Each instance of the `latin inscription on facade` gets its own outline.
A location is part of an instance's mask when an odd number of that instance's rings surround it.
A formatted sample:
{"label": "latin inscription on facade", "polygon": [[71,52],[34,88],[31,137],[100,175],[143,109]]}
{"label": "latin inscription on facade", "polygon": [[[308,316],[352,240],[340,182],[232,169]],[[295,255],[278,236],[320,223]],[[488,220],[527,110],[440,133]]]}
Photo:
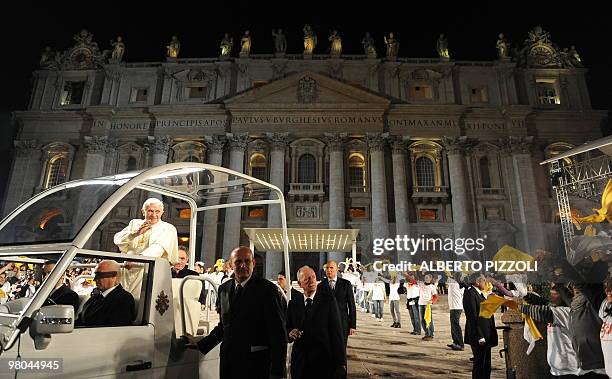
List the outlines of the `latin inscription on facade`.
{"label": "latin inscription on facade", "polygon": [[389,127],[413,127],[436,128],[455,128],[459,126],[457,120],[447,119],[389,119],[387,122]]}
{"label": "latin inscription on facade", "polygon": [[232,118],[232,124],[239,125],[246,125],[263,124],[267,125],[274,124],[282,125],[293,124],[323,124],[334,125],[357,124],[375,124],[383,122],[383,117],[375,116],[240,116]]}
{"label": "latin inscription on facade", "polygon": [[[168,128],[195,128],[218,127],[225,128],[227,123],[226,120],[220,119],[182,119],[178,120],[157,120],[153,121],[147,120],[132,120],[110,121],[110,130],[142,130]],[[104,128],[109,125],[108,121],[100,120],[94,120],[94,128]]]}

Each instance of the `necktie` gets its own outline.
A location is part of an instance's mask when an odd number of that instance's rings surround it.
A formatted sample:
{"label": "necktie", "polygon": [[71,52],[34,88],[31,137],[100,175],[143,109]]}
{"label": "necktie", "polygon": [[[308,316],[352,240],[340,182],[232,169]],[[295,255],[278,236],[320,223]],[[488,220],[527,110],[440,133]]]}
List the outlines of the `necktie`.
{"label": "necktie", "polygon": [[234,302],[235,302],[239,299],[241,295],[243,290],[243,286],[239,284],[236,287],[234,295]]}
{"label": "necktie", "polygon": [[306,301],[305,312],[304,310],[305,318],[306,318],[310,312],[312,305],[313,300],[311,298],[307,298]]}
{"label": "necktie", "polygon": [[330,284],[330,288],[332,289],[333,292],[335,290],[335,286],[336,282],[335,280],[331,280],[329,284]]}

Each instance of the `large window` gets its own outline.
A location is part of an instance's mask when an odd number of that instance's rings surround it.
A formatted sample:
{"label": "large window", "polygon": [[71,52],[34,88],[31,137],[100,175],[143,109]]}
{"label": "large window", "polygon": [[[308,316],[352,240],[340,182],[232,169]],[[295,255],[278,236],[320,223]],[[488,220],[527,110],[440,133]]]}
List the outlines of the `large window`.
{"label": "large window", "polygon": [[559,97],[555,79],[536,79],[536,90],[537,100],[539,104],[546,105],[553,105],[560,104],[560,99]]}
{"label": "large window", "polygon": [[415,100],[429,100],[433,99],[433,91],[432,86],[425,84],[418,84],[414,85],[408,85],[408,98]]}
{"label": "large window", "polygon": [[484,188],[492,188],[491,181],[489,165],[489,159],[486,157],[481,157],[479,160],[479,167],[481,182],[481,187]]}
{"label": "large window", "polygon": [[85,81],[65,81],[60,101],[61,105],[67,105],[80,104],[82,103],[85,86]]}
{"label": "large window", "polygon": [[366,192],[365,164],[364,156],[358,153],[354,153],[349,156],[349,182],[351,192]]}
{"label": "large window", "polygon": [[45,179],[43,186],[46,189],[66,182],[67,178],[68,164],[69,164],[68,157],[64,153],[60,153],[50,158],[47,164]]}
{"label": "large window", "polygon": [[298,163],[298,183],[316,183],[316,158],[311,154],[304,154],[299,157]]}
{"label": "large window", "polygon": [[251,157],[250,162],[251,172],[251,176],[261,180],[266,180],[266,158],[264,154],[258,153],[254,153]]}
{"label": "large window", "polygon": [[416,180],[417,186],[422,187],[435,187],[435,177],[434,164],[431,159],[422,156],[416,159]]}

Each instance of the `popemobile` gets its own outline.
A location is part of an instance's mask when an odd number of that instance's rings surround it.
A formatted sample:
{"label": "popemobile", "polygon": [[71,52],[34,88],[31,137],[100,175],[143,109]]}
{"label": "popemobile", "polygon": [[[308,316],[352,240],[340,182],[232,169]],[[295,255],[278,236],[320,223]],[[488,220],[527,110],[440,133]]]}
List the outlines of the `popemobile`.
{"label": "popemobile", "polygon": [[[185,347],[184,334],[206,335],[212,326],[201,320],[201,306],[198,300],[205,276],[188,276],[182,279],[172,279],[168,259],[124,254],[99,250],[100,229],[112,219],[114,210],[126,199],[156,197],[165,201],[184,201],[190,210],[190,241],[202,239],[196,230],[197,219],[204,211],[261,204],[281,207],[283,238],[288,243],[284,197],[279,188],[255,178],[221,167],[198,163],[183,162],[164,165],[145,170],[92,179],[85,179],[68,182],[42,192],[21,205],[0,222],[0,261],[27,266],[42,282],[33,296],[14,299],[0,305],[0,377],[23,378],[35,377],[94,378],[219,378],[219,346],[205,356]],[[56,284],[68,270],[92,268],[101,260],[116,260],[124,269],[129,256],[129,266],[139,265],[143,270],[141,290],[134,296],[136,317],[131,325],[112,327],[75,327],[75,309],[69,305],[45,305]],[[57,210],[57,203],[62,204],[60,222],[50,222],[49,209]],[[57,260],[54,269],[45,277],[41,277],[43,262]],[[195,243],[190,243],[189,264],[192,269],[195,261]],[[289,273],[288,244],[284,243],[284,269]],[[81,309],[90,295],[80,293],[79,300]],[[75,285],[93,276],[83,275],[72,281]]]}

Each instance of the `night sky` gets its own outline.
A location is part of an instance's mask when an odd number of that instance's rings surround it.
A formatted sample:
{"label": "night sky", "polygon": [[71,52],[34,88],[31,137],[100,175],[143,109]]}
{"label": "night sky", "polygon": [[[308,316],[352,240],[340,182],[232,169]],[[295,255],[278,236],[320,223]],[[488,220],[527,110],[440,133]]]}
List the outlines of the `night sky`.
{"label": "night sky", "polygon": [[[2,89],[0,93],[0,156],[7,157],[15,135],[8,120],[11,111],[26,109],[29,100],[32,73],[38,66],[41,51],[48,45],[58,52],[73,47],[72,37],[84,27],[90,31],[101,49],[111,49],[110,40],[121,34],[126,45],[125,62],[165,61],[165,46],[175,33],[182,44],[180,57],[215,57],[219,55],[219,42],[226,31],[234,37],[234,57],[238,54],[240,37],[246,29],[250,30],[253,44],[252,53],[274,53],[271,28],[283,28],[288,38],[288,53],[302,53],[303,24],[310,23],[317,34],[319,43],[314,54],[327,53],[329,48],[328,35],[333,28],[338,30],[343,42],[343,54],[363,54],[361,39],[367,30],[375,37],[379,57],[384,51],[383,35],[393,31],[400,44],[399,56],[417,58],[436,57],[435,43],[440,33],[446,33],[452,58],[458,60],[496,60],[495,41],[501,31],[513,46],[521,47],[530,29],[539,24],[551,34],[552,41],[563,48],[574,44],[588,70],[588,84],[594,109],[610,110],[612,103],[612,55],[609,51],[612,38],[609,11],[587,4],[578,9],[578,3],[548,2],[548,6],[539,6],[535,3],[495,2],[467,8],[429,1],[421,5],[407,1],[337,2],[287,1],[274,3],[259,1],[239,2],[219,1],[165,2],[164,6],[156,2],[130,1],[128,5],[110,1],[66,1],[43,4],[21,0],[17,5],[3,5],[2,10]],[[0,158],[0,200],[9,174],[10,160]]]}
{"label": "night sky", "polygon": [[451,57],[458,60],[490,60],[496,57],[495,43],[498,33],[503,32],[511,43],[522,46],[529,30],[538,24],[551,33],[552,41],[562,47],[575,45],[589,71],[589,85],[594,109],[609,109],[612,102],[612,58],[608,51],[612,35],[609,14],[600,9],[567,9],[560,5],[555,9],[496,2],[470,9],[447,6],[439,2],[428,2],[420,6],[408,1],[393,1],[332,5],[332,1],[319,3],[300,1],[288,1],[271,5],[260,1],[244,3],[221,1],[222,7],[210,1],[180,3],[175,1],[161,6],[153,2],[134,2],[130,5],[108,2],[75,2],[65,1],[39,6],[25,4],[5,15],[13,20],[11,29],[2,34],[6,44],[10,41],[12,57],[8,58],[10,76],[4,82],[0,110],[26,109],[29,96],[31,72],[37,67],[41,52],[46,45],[61,51],[73,45],[72,36],[83,28],[89,29],[101,49],[110,49],[109,41],[118,35],[122,35],[126,44],[125,60],[129,62],[160,61],[165,59],[165,46],[174,33],[182,43],[180,57],[213,57],[219,55],[218,44],[224,33],[229,32],[234,38],[234,57],[238,52],[239,40],[244,30],[250,29],[253,40],[252,53],[273,53],[272,28],[285,28],[288,39],[288,53],[300,53],[302,49],[302,27],[309,22],[317,33],[319,43],[314,53],[326,53],[329,46],[327,39],[330,29],[337,29],[343,40],[343,53],[363,53],[360,41],[367,30],[375,37],[379,54],[384,51],[383,34],[393,31],[400,42],[399,57],[436,57],[435,42],[442,31],[448,38]]}

